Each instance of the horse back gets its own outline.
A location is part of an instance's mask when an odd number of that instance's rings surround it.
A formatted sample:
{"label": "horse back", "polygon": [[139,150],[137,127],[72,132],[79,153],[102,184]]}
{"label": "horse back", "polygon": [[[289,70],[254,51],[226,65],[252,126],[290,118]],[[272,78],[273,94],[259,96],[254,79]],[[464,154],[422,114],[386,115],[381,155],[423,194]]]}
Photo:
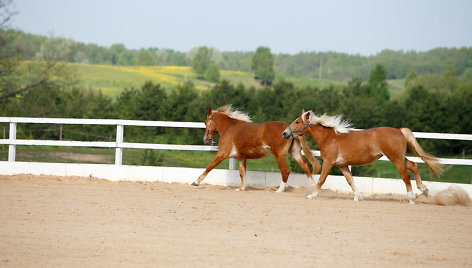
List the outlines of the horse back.
{"label": "horse back", "polygon": [[262,145],[271,147],[282,145],[288,142],[282,138],[282,133],[289,124],[281,121],[270,121],[272,122],[258,123],[243,123],[235,125],[231,129],[231,143],[235,144],[238,147],[256,147]]}
{"label": "horse back", "polygon": [[383,151],[388,148],[402,144],[406,145],[406,140],[404,136],[399,129],[390,127],[378,127],[374,128],[356,131],[356,130],[348,132],[350,133],[341,134],[340,137],[345,144],[356,144],[355,148],[356,147],[377,147]]}

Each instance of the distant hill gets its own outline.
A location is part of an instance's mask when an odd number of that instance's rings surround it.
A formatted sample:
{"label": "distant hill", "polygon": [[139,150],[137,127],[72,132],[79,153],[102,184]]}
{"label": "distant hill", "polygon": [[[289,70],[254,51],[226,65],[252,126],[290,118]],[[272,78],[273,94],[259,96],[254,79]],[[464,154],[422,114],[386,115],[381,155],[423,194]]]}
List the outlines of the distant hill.
{"label": "distant hill", "polygon": [[[388,79],[405,79],[409,71],[415,71],[418,76],[443,73],[451,66],[458,77],[466,73],[472,73],[472,47],[463,47],[461,48],[436,48],[425,52],[384,50],[373,56],[364,56],[330,52],[301,52],[293,55],[289,54],[275,54],[275,71],[278,76],[299,78],[303,79],[330,80],[345,82],[354,77],[358,77],[366,81],[372,69],[378,64],[383,65],[386,69]],[[2,40],[8,40],[15,44],[16,53],[20,53],[24,60],[33,60],[42,59],[42,48],[54,46],[60,48],[56,54],[61,56],[61,60],[77,63],[99,64],[110,66],[190,66],[195,51],[181,52],[164,48],[145,48],[138,50],[127,49],[123,44],[115,44],[109,47],[105,47],[94,44],[86,44],[63,38],[53,38],[25,33],[21,31],[0,29],[0,36]],[[251,59],[254,52],[235,51],[231,52],[222,52],[214,48],[214,59],[220,70],[251,73]],[[252,79],[248,74],[235,75],[235,80],[242,79],[243,84],[251,83]],[[99,84],[101,88],[115,88],[103,79]],[[135,67],[129,67],[121,72],[131,72]],[[201,87],[209,87],[208,83],[197,83]],[[105,74],[104,67],[96,67]],[[142,72],[136,71],[136,75],[146,75]],[[131,81],[127,81],[130,85],[134,85]],[[179,75],[185,76],[185,71]],[[1,53],[8,53],[7,49]],[[99,82],[93,79],[94,83]],[[224,79],[226,74],[222,74]]]}

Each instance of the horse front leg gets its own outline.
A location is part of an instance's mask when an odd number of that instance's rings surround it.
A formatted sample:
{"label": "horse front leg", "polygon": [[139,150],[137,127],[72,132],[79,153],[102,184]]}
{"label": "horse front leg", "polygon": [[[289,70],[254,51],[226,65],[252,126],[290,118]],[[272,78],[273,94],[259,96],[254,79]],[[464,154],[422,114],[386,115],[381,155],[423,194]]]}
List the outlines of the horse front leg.
{"label": "horse front leg", "polygon": [[213,169],[217,166],[224,160],[227,158],[229,158],[222,154],[220,154],[218,153],[208,165],[203,173],[199,176],[197,180],[192,183],[191,185],[195,186],[199,186],[199,185],[212,169]]}
{"label": "horse front leg", "polygon": [[312,199],[317,197],[319,192],[327,177],[332,166],[331,164],[328,164],[328,161],[323,161],[322,168],[321,172],[320,177],[317,184],[316,184],[312,194],[311,194],[305,197],[308,199]]}
{"label": "horse front leg", "polygon": [[[297,140],[295,140],[289,152],[298,164],[303,170],[307,176],[309,180],[309,184],[313,187],[315,184],[313,177],[307,162],[306,162],[301,153],[301,148],[299,144],[300,142]],[[316,171],[316,164],[312,163],[312,165],[315,171]],[[311,152],[306,152],[306,156],[307,155],[311,154]],[[308,155],[307,158],[309,158]]]}
{"label": "horse front leg", "polygon": [[234,191],[244,191],[246,188],[245,178],[246,174],[246,165],[247,159],[240,159],[242,160],[238,160],[239,164],[239,171],[241,180],[241,184],[240,188],[238,188]]}

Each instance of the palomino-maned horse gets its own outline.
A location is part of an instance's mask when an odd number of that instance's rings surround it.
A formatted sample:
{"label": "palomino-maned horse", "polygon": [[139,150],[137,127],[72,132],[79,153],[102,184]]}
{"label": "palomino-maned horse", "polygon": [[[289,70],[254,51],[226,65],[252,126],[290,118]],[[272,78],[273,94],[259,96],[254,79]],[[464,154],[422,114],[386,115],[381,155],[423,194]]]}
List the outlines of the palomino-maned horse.
{"label": "palomino-maned horse", "polygon": [[347,121],[343,121],[340,115],[336,116],[329,116],[325,114],[321,116],[317,116],[311,111],[306,112],[302,109],[302,115],[295,120],[283,131],[282,136],[286,139],[302,136],[308,132],[309,134],[319,146],[323,162],[320,177],[312,194],[306,197],[310,199],[317,196],[330,171],[333,166],[338,166],[342,172],[354,193],[354,201],[358,201],[361,195],[357,190],[348,166],[359,166],[368,164],[377,160],[383,155],[387,156],[396,167],[406,186],[408,199],[410,204],[414,204],[414,198],[409,174],[407,169],[411,170],[415,177],[417,186],[426,196],[428,193],[428,189],[422,182],[417,164],[407,159],[405,156],[407,146],[428,165],[433,172],[439,175],[442,173],[442,166],[437,158],[430,154],[424,152],[409,128],[401,128],[381,127],[363,130],[355,130],[349,127],[352,125]]}
{"label": "palomino-maned horse", "polygon": [[314,182],[310,169],[303,157],[301,153],[302,148],[314,169],[314,173],[317,173],[320,167],[319,162],[314,158],[303,137],[294,139],[290,141],[284,139],[279,135],[288,125],[288,123],[277,121],[262,123],[252,123],[248,115],[234,109],[230,104],[219,108],[214,112],[210,107],[205,122],[206,128],[203,140],[205,144],[212,142],[217,132],[220,136],[218,143],[218,152],[214,158],[209,164],[205,170],[192,185],[198,186],[211,170],[224,160],[231,157],[236,158],[239,162],[239,171],[241,179],[241,187],[235,190],[245,190],[246,186],[246,160],[262,158],[272,153],[276,160],[278,166],[282,175],[282,181],[277,192],[283,192],[285,188],[290,171],[286,162],[286,154],[290,153],[305,172],[312,185]]}

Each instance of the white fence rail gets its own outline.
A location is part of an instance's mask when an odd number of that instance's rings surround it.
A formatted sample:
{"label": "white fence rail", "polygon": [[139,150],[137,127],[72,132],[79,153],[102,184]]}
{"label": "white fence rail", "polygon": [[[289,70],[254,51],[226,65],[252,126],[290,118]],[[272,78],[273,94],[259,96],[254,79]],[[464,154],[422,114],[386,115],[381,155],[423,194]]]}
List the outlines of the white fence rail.
{"label": "white fence rail", "polygon": [[[124,131],[124,126],[162,127],[185,128],[205,128],[204,123],[196,122],[145,121],[137,120],[92,119],[49,118],[3,117],[0,117],[0,123],[9,123],[9,138],[0,139],[0,144],[9,145],[8,162],[15,162],[17,145],[33,145],[56,146],[90,147],[115,148],[115,165],[122,165],[122,159],[123,149],[133,148],[138,149],[179,150],[204,151],[218,151],[217,146],[189,145],[161,144],[137,143],[129,143],[123,141]],[[83,141],[44,140],[34,140],[16,139],[17,124],[52,124],[99,125],[112,125],[117,127],[115,142]],[[466,134],[431,133],[419,132],[413,132],[416,138],[437,139],[472,141],[472,135]],[[444,164],[461,165],[472,165],[472,159],[440,158],[440,162]],[[423,161],[418,157],[407,157],[412,161],[422,163]],[[230,169],[234,169],[236,164],[233,158],[230,162]],[[320,151],[312,151],[315,155],[320,156]],[[379,159],[389,161],[385,156]]]}

